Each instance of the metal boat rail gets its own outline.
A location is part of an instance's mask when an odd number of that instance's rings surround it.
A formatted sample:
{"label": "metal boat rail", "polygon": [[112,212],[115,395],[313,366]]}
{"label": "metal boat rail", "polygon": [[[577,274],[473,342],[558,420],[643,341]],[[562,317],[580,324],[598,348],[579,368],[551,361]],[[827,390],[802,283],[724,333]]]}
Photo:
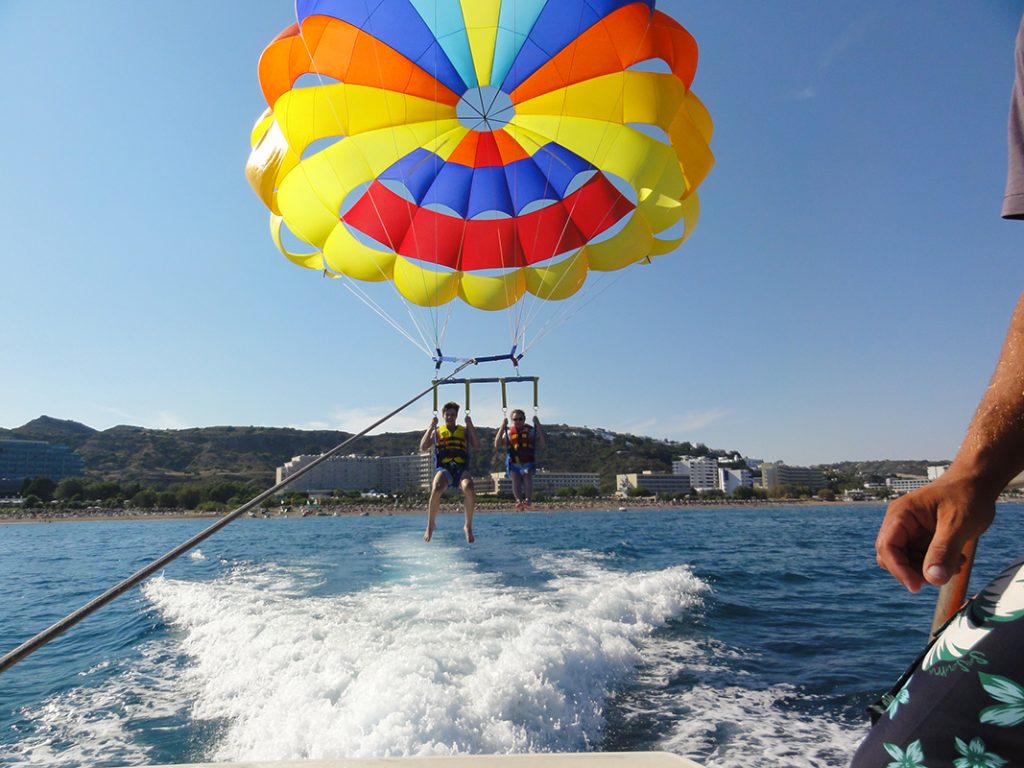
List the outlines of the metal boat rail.
{"label": "metal boat rail", "polygon": [[210,763],[164,766],[158,768],[702,768],[699,764],[681,756],[664,752],[595,752],[591,753],[552,753],[497,755],[476,755],[376,758],[344,758],[325,760],[254,761]]}

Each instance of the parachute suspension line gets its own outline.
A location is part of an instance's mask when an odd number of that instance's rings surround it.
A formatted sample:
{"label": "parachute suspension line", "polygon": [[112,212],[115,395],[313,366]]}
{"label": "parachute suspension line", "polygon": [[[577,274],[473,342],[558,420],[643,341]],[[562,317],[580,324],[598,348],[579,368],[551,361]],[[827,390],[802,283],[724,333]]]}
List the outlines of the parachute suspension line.
{"label": "parachute suspension line", "polygon": [[[432,328],[432,343],[427,341],[423,319],[417,317],[413,303],[402,294],[394,280],[377,263],[376,268],[383,281],[390,283],[390,288],[399,303],[404,308],[410,323],[423,341],[423,347],[413,341],[414,345],[421,349],[428,357],[432,356],[429,349],[441,346],[447,329],[452,310],[451,301],[445,309],[444,321],[440,322],[440,310],[436,307],[429,307],[430,324]],[[385,309],[378,303],[369,298],[369,294],[361,290],[364,302],[372,302],[376,308],[374,311],[401,334],[412,341],[410,333]],[[300,36],[314,72],[321,84],[326,85],[323,75],[319,70],[307,43],[300,29]],[[452,140],[442,140],[435,120],[434,140],[435,151],[439,151]],[[370,196],[369,201],[379,222],[383,225],[383,215],[376,200]],[[379,77],[383,80],[383,69],[379,53],[375,47],[374,55]],[[389,124],[395,124],[395,118],[389,101],[385,100]],[[439,283],[439,271],[435,266],[434,273],[435,277],[432,294],[436,296]],[[340,126],[342,121],[332,102],[328,101],[335,121]],[[388,134],[397,153],[398,146],[394,131],[385,127]],[[436,84],[438,82],[436,67],[433,73],[435,85],[435,102],[438,91]],[[427,287],[426,268],[420,270],[425,288]],[[410,226],[408,231],[412,232],[414,241],[419,238],[415,228]],[[340,215],[340,210],[333,213]]]}
{"label": "parachute suspension line", "polygon": [[[523,338],[524,353],[550,332],[563,324],[580,311],[598,296],[607,290],[611,285],[605,285],[595,294],[592,290],[587,292],[591,294],[583,303],[573,302],[576,306],[571,309],[565,307],[565,312],[556,312],[547,320],[542,328],[528,345]],[[532,304],[532,312],[526,323],[532,322],[539,311],[539,302]],[[611,121],[606,121],[602,132],[601,143],[606,138],[611,125]],[[556,289],[566,277],[569,272],[564,272],[559,277],[556,283]],[[609,206],[602,218],[602,222],[607,219],[613,207]],[[570,67],[576,58],[577,46],[574,45]],[[620,104],[625,97],[620,90],[616,107]],[[613,285],[621,279],[621,273],[609,282]],[[589,268],[587,282],[592,284],[593,276]],[[637,44],[635,54],[639,51],[643,43],[642,39]],[[570,216],[563,227],[563,236],[572,216]],[[578,200],[574,200],[570,214],[575,210]],[[648,33],[650,28],[650,21],[648,21]],[[564,103],[562,113],[564,117]],[[608,283],[607,279],[601,281]]]}
{"label": "parachute suspension line", "polygon": [[415,327],[423,343],[423,351],[430,357],[430,349],[432,345],[428,342],[425,332],[420,321],[416,316],[411,302],[407,301],[403,303],[411,324]]}
{"label": "parachute suspension line", "polygon": [[422,330],[416,322],[415,318],[410,314],[410,318],[416,330],[420,336],[420,341],[416,340],[408,331],[381,307],[350,279],[346,275],[345,287],[363,303],[427,356],[431,355],[429,345]]}
{"label": "parachute suspension line", "polygon": [[[428,308],[432,333],[432,347],[439,351],[442,346],[447,330],[447,324],[451,309],[448,306],[443,322],[440,308],[436,304]],[[428,270],[425,263],[421,267],[419,272],[423,293],[437,297],[440,283],[440,274],[439,265],[435,262],[432,270],[433,278],[433,286],[429,285]],[[434,102],[437,103],[439,94],[438,57],[434,56],[430,73],[434,86]],[[441,139],[438,123],[435,119],[433,123],[433,153],[440,159]],[[412,225],[412,211],[410,209],[410,228],[406,231],[411,232],[417,253],[423,253],[424,249],[419,241],[420,235],[416,228]],[[438,29],[438,12],[435,4],[432,29]],[[378,70],[382,69],[378,56]],[[436,249],[428,249],[431,253]],[[426,157],[423,162],[428,162]],[[448,138],[444,143],[448,144]]]}
{"label": "parachute suspension line", "polygon": [[322,455],[281,482],[265,491],[127,578],[0,658],[0,674],[32,653],[41,648],[87,617],[186,552],[194,548],[218,531],[316,467],[350,445],[436,389],[437,384],[451,379],[462,370],[477,361],[469,359],[440,382],[436,382],[372,424]]}
{"label": "parachute suspension line", "polygon": [[[454,301],[449,301],[444,306],[444,310],[443,322],[439,332],[435,324],[435,345],[439,350],[443,345],[446,338],[449,324],[452,317],[454,309]],[[440,307],[437,311],[440,312]]]}
{"label": "parachute suspension line", "polygon": [[[623,276],[622,270],[617,270],[614,277],[606,275],[601,281],[603,285],[597,290],[591,290],[585,301],[576,304],[571,311],[567,311],[560,316],[556,315],[549,319],[530,344],[525,346],[524,353],[551,331],[570,319],[602,294],[621,280]],[[604,131],[605,135],[610,128],[610,120],[605,125]],[[638,53],[643,43],[641,39],[637,44],[636,53]],[[592,283],[593,276],[588,276],[588,283]],[[620,103],[624,96],[620,93],[619,97]],[[575,57],[575,47],[572,55]],[[610,207],[605,216],[611,211]],[[650,28],[648,23],[648,33]]]}
{"label": "parachute suspension line", "polygon": [[[505,279],[505,298],[507,306],[506,315],[509,328],[510,343],[515,354],[519,330],[519,321],[521,317],[521,306],[525,300],[525,295],[520,302],[511,303],[512,291],[509,281]],[[505,253],[501,239],[497,238],[499,257],[502,268],[507,271],[515,266],[510,263],[511,255]],[[513,228],[513,254],[514,256],[517,233]],[[513,358],[513,364],[517,365],[517,361]]]}
{"label": "parachute suspension line", "polygon": [[617,270],[614,276],[608,275],[601,281],[604,285],[590,291],[585,299],[579,302],[573,302],[574,306],[558,313],[546,321],[530,342],[523,349],[524,355],[545,337],[549,333],[567,322],[622,279],[622,270]]}
{"label": "parachute suspension line", "polygon": [[[529,299],[523,301],[522,305],[519,309],[516,325],[518,342],[524,346],[525,353],[525,337],[526,329],[531,326],[533,322],[542,311],[547,302],[535,295],[531,295]],[[539,148],[538,153],[543,152],[547,157],[548,163],[555,162],[568,169],[568,164],[559,156],[544,148]],[[533,245],[535,247],[540,234],[539,228],[534,234]],[[564,272],[555,285],[556,290],[560,285],[565,276]],[[563,235],[565,231],[565,225],[563,225]]]}
{"label": "parachute suspension line", "polygon": [[[424,332],[411,310],[410,304],[398,290],[393,281],[387,280],[387,276],[378,263],[376,267],[379,275],[392,285],[392,289],[399,301],[405,308],[413,327],[422,340],[422,344],[415,341],[411,334],[386,310],[369,296],[365,290],[354,286],[354,280],[347,275],[330,270],[332,275],[346,277],[346,287],[389,325],[429,357],[430,353],[430,346],[426,341]],[[319,71],[319,67],[300,27],[299,37],[309,60],[313,73],[323,88],[327,85],[323,74]],[[341,117],[330,99],[326,100],[336,124],[340,128],[342,124]],[[379,222],[383,219],[375,200],[370,199]],[[378,73],[382,73],[379,58],[377,58]],[[388,105],[389,113],[389,122],[393,122],[393,117],[390,113],[390,105]],[[332,211],[332,214],[340,216],[340,211]],[[335,178],[339,179],[336,171]]]}

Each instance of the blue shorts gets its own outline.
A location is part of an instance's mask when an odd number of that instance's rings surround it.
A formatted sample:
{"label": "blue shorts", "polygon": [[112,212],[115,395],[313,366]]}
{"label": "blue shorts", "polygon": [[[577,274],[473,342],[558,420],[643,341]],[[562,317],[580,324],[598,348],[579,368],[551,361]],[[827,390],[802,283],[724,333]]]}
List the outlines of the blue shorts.
{"label": "blue shorts", "polygon": [[513,472],[518,474],[521,476],[531,475],[535,473],[535,462],[515,463],[508,461],[507,464],[507,473],[510,477]]}
{"label": "blue shorts", "polygon": [[[851,768],[879,768],[899,764],[924,766],[977,765],[1020,765],[1024,747],[1024,602],[1020,588],[1024,575],[1024,558],[1012,564],[956,615],[888,695],[874,709],[879,718],[853,759]],[[968,752],[987,755],[984,761],[969,762]]]}
{"label": "blue shorts", "polygon": [[454,487],[459,486],[462,476],[467,468],[466,464],[451,462],[437,467],[436,472],[445,472],[449,478],[450,485]]}

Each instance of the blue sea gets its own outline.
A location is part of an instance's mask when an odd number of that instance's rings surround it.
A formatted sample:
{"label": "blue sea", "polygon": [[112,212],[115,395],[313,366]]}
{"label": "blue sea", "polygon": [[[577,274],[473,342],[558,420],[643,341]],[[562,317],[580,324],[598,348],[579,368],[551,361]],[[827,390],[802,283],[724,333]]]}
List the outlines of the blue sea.
{"label": "blue sea", "polygon": [[[668,750],[715,767],[845,766],[868,727],[863,708],[892,683],[925,643],[935,591],[911,596],[874,565],[873,543],[883,506],[774,507],[478,514],[475,545],[464,544],[459,515],[443,514],[432,544],[422,542],[422,516],[241,519],[0,677],[0,766],[110,766],[234,760],[575,751]],[[208,520],[168,520],[0,525],[0,652],[6,652],[208,525]],[[1024,537],[1024,506],[1004,505],[994,528],[982,541],[972,586],[978,588],[1016,554]]]}

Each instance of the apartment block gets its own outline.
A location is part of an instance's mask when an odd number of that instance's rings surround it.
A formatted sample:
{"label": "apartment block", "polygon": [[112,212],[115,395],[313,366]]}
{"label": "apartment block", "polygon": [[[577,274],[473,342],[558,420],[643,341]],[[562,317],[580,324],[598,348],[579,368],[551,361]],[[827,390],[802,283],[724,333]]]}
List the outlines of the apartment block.
{"label": "apartment block", "polygon": [[762,487],[767,489],[785,485],[797,486],[809,488],[811,492],[815,492],[828,486],[824,474],[821,470],[807,467],[790,466],[780,462],[766,462],[761,465],[762,479]]}
{"label": "apartment block", "polygon": [[66,446],[52,444],[42,441],[11,439],[0,439],[0,492],[7,493],[19,491],[24,480],[40,476],[47,477],[56,482],[71,477],[78,477],[84,475],[84,458]]}
{"label": "apartment block", "polygon": [[[388,456],[384,457],[353,455],[331,457],[289,485],[284,491],[313,492],[323,492],[335,490],[346,490],[394,492],[415,488],[429,488],[432,477],[433,457],[428,453],[417,453],[403,456]],[[277,484],[282,482],[320,457],[315,455],[304,455],[295,457],[276,470]]]}
{"label": "apartment block", "polygon": [[[679,463],[680,467],[685,464],[689,478],[690,487],[696,490],[710,490],[719,488],[718,459],[711,457],[681,457]],[[673,469],[677,466],[674,462]]]}
{"label": "apartment block", "polygon": [[753,481],[752,473],[746,469],[735,469],[722,467],[718,469],[719,488],[727,495],[731,496],[736,489],[740,487],[753,487]]}
{"label": "apartment block", "polygon": [[885,480],[886,486],[895,493],[900,494],[906,493],[917,489],[923,487],[932,481],[925,477],[890,477]]}
{"label": "apartment block", "polygon": [[662,493],[674,494],[679,493],[687,493],[690,489],[690,478],[685,475],[674,473],[670,474],[645,471],[641,473],[617,474],[616,479],[616,495],[623,497],[628,495],[631,490],[638,488],[642,488],[655,494]]}
{"label": "apartment block", "polygon": [[[535,473],[533,477],[533,493],[551,493],[563,488],[574,488],[578,490],[584,488],[598,488],[600,484],[599,473],[591,473],[548,472],[541,470]],[[511,479],[503,472],[495,472],[490,475],[493,485],[493,492],[511,494]]]}

